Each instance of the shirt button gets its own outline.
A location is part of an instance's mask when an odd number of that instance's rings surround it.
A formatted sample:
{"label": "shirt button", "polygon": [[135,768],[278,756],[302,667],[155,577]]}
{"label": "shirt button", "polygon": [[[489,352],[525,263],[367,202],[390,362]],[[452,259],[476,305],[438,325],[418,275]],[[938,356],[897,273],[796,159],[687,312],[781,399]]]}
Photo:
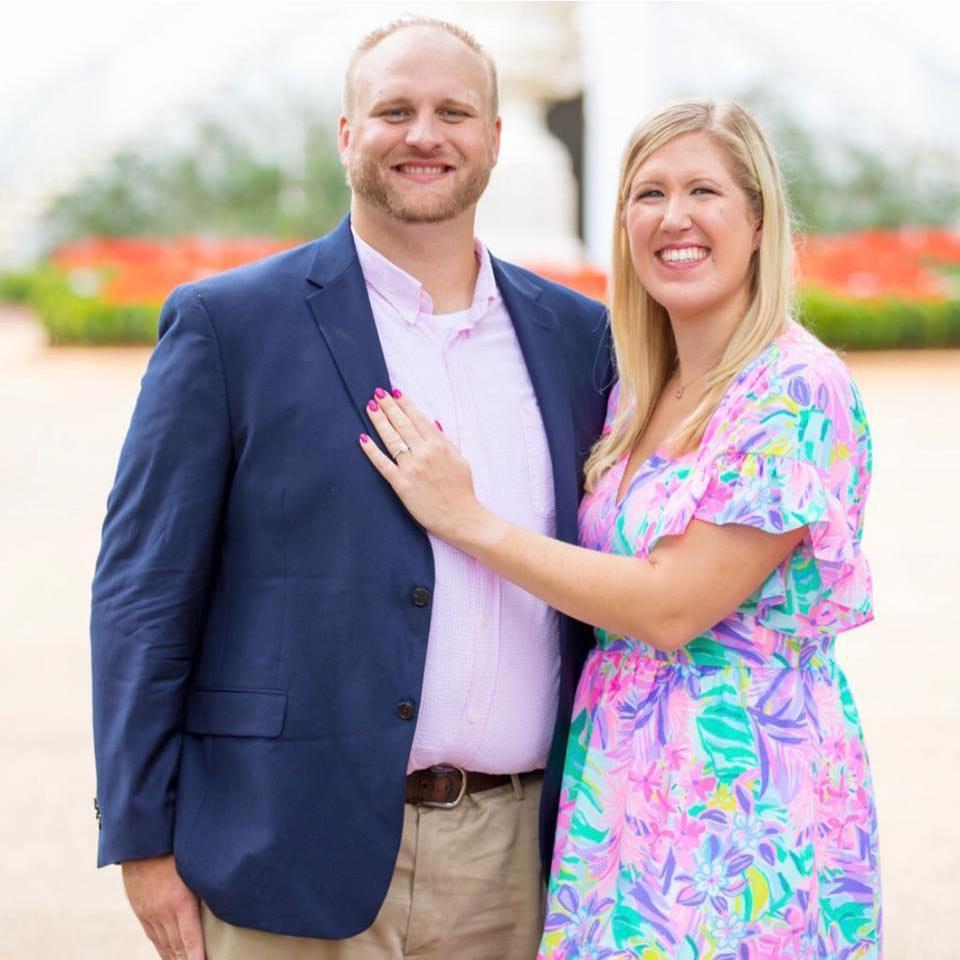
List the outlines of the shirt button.
{"label": "shirt button", "polygon": [[416,706],[413,700],[407,699],[402,699],[397,703],[396,711],[399,718],[406,721],[412,720],[416,714]]}
{"label": "shirt button", "polygon": [[414,606],[419,607],[426,607],[430,602],[430,591],[423,587],[418,586],[411,591],[410,598]]}
{"label": "shirt button", "polygon": [[473,431],[468,429],[462,431],[461,435],[463,440],[468,440],[468,441],[473,439]]}

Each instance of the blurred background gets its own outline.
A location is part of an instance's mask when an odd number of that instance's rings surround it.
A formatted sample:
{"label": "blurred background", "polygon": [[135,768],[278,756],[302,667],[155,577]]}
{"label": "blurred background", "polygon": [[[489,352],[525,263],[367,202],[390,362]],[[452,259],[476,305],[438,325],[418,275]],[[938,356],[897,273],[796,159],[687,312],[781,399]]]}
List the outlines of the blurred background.
{"label": "blurred background", "polygon": [[90,581],[106,497],[163,298],[173,286],[321,235],[342,217],[349,200],[334,146],[341,79],[351,49],[367,30],[405,12],[440,16],[467,26],[496,56],[501,75],[504,148],[480,210],[479,233],[494,251],[603,299],[620,154],[631,128],[657,103],[680,96],[735,97],[759,115],[785,170],[797,221],[798,315],[826,341],[844,351],[865,396],[876,445],[876,473],[865,537],[877,585],[877,621],[841,639],[840,653],[862,713],[879,798],[888,959],[952,960],[960,953],[950,921],[960,882],[960,827],[950,801],[960,787],[960,706],[954,693],[960,620],[952,596],[960,569],[950,502],[960,465],[960,123],[960,8],[921,3],[544,3],[90,2],[68,6],[39,1],[7,8],[0,45],[0,421],[6,441],[0,475],[0,623],[0,730],[6,760],[1,827],[6,833],[0,879],[0,957],[64,960],[145,960],[152,955],[124,901],[117,870],[94,871],[96,833],[86,630]]}

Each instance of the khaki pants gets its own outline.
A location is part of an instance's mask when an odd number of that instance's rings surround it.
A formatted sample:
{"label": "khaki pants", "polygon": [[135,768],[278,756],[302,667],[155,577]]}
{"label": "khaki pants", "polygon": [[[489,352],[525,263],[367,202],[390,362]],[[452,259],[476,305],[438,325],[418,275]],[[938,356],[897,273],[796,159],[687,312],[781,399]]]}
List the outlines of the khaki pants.
{"label": "khaki pants", "polygon": [[458,960],[535,960],[543,924],[544,892],[538,849],[538,811],[542,783],[540,777],[529,777],[465,798],[456,809],[443,809],[406,805],[400,851],[387,896],[371,928],[347,940],[326,940],[285,936],[232,926],[218,919],[203,904],[203,926],[208,960]]}

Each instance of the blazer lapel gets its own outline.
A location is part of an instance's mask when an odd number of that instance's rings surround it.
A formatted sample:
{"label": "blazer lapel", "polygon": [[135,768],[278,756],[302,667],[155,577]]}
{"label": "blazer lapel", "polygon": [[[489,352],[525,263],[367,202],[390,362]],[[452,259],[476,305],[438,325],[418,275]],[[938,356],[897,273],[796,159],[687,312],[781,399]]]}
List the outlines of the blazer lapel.
{"label": "blazer lapel", "polygon": [[319,330],[326,342],[349,393],[362,419],[366,420],[366,406],[376,387],[388,387],[389,377],[363,277],[346,217],[335,231],[322,239],[307,278],[317,289],[307,297]]}
{"label": "blazer lapel", "polygon": [[579,488],[573,421],[566,362],[558,318],[553,310],[539,302],[541,289],[496,259],[491,257],[496,281],[512,321],[539,405],[550,451],[554,482],[558,538],[576,543]]}
{"label": "blazer lapel", "polygon": [[[541,289],[491,257],[495,279],[513,323],[530,378],[537,397],[550,450],[554,479],[558,538],[576,543],[579,487],[574,432],[566,364],[558,318],[553,310],[539,302]],[[389,385],[389,377],[347,216],[333,233],[321,239],[307,278],[317,289],[307,297],[320,333],[326,342],[359,415],[366,421],[366,406],[376,387]]]}

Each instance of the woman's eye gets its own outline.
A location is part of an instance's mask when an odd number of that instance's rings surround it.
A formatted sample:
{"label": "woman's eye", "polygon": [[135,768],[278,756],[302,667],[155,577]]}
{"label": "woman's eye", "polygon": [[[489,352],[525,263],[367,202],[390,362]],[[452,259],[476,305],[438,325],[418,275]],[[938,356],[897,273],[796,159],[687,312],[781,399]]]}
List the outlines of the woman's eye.
{"label": "woman's eye", "polygon": [[636,200],[653,199],[662,197],[663,193],[658,189],[652,188],[648,188],[638,192],[635,197]]}
{"label": "woman's eye", "polygon": [[693,194],[711,194],[716,195],[717,191],[710,187],[703,186],[699,186],[693,190]]}

